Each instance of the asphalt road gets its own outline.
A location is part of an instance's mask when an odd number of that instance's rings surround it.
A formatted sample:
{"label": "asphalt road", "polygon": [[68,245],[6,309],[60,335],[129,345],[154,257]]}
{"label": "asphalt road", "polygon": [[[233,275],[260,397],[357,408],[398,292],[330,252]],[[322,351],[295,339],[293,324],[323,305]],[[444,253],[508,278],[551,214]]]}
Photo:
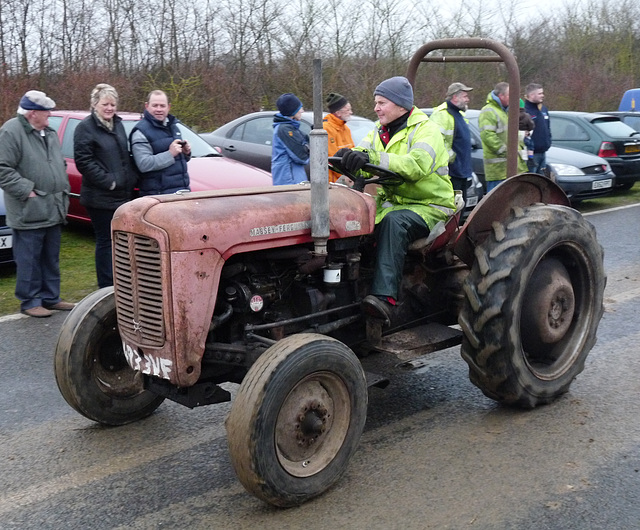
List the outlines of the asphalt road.
{"label": "asphalt road", "polygon": [[283,510],[269,507],[245,492],[234,476],[227,452],[224,423],[230,404],[190,410],[167,401],[149,419],[119,428],[104,428],[80,416],[67,405],[57,390],[52,368],[55,343],[65,313],[41,321],[20,316],[0,318],[0,463],[0,528],[41,529],[305,528],[500,529],[636,529],[640,527],[640,318],[640,205],[589,215],[603,246],[608,277],[605,314],[600,326],[597,343],[570,392],[551,405],[528,411],[511,410],[486,399],[468,380],[467,369],[456,348],[427,356],[418,369],[410,371],[395,366],[391,359],[380,360],[393,376],[387,389],[371,389],[367,424],[358,450],[341,481],[324,495],[298,508]]}

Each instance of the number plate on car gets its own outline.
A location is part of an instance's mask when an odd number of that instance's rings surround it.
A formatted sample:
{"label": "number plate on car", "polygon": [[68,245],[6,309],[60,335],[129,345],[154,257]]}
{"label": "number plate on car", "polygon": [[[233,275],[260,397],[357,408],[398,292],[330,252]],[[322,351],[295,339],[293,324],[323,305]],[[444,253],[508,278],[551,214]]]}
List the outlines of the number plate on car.
{"label": "number plate on car", "polygon": [[593,190],[600,189],[611,188],[612,186],[612,179],[605,179],[607,180],[602,180],[593,182],[592,184],[592,188]]}
{"label": "number plate on car", "polygon": [[469,197],[467,200],[466,207],[471,207],[477,205],[478,199],[478,198],[474,196],[475,197]]}
{"label": "number plate on car", "polygon": [[630,153],[636,153],[640,152],[640,144],[635,143],[637,144],[629,144],[625,145],[625,153],[629,154]]}
{"label": "number plate on car", "polygon": [[12,248],[12,236],[8,235],[10,236],[0,236],[0,249],[5,249]]}

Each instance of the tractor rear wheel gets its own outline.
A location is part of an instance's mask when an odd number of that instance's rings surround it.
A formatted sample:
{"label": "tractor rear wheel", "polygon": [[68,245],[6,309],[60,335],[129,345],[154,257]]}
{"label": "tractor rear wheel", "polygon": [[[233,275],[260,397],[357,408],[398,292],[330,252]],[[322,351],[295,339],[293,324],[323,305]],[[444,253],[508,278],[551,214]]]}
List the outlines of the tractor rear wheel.
{"label": "tractor rear wheel", "polygon": [[117,329],[115,299],[113,287],[107,287],[94,292],[78,303],[63,324],[56,347],[54,358],[55,377],[59,388],[67,403],[82,415],[94,421],[108,425],[121,425],[148,417],[165,399],[143,389],[142,374],[129,367],[124,356],[120,335]]}
{"label": "tractor rear wheel", "polygon": [[347,464],[357,447],[365,423],[368,398],[366,379],[359,360],[349,348],[337,340],[317,334],[298,334],[283,339],[263,353],[251,368],[243,380],[226,423],[231,460],[239,480],[249,492],[268,503],[283,507],[298,505],[330,488],[343,475]]}
{"label": "tractor rear wheel", "polygon": [[603,297],[606,280],[603,264],[603,251],[596,238],[595,229],[576,211],[565,206],[549,205],[536,205],[525,208],[515,208],[505,223],[493,223],[492,233],[476,248],[473,266],[464,286],[465,300],[459,316],[459,323],[464,334],[461,353],[468,365],[471,381],[489,397],[503,403],[528,408],[550,402],[567,391],[574,378],[583,370],[586,357],[596,341],[596,331],[603,312]]}

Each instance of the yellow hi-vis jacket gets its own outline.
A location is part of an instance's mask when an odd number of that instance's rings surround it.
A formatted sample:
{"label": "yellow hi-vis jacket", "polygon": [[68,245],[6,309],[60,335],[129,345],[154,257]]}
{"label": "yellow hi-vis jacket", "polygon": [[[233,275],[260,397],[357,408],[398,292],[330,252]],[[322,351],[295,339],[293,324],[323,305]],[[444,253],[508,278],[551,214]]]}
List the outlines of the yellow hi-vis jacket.
{"label": "yellow hi-vis jacket", "polygon": [[451,182],[448,176],[448,167],[449,157],[438,125],[430,121],[426,114],[414,106],[407,122],[407,126],[396,133],[385,147],[378,134],[380,123],[376,121],[376,126],[355,149],[368,152],[370,163],[392,171],[403,177],[404,182],[396,186],[384,184],[378,189],[376,223],[380,222],[389,211],[409,209],[420,215],[431,230],[440,221],[444,221],[455,212],[454,194]]}
{"label": "yellow hi-vis jacket", "polygon": [[[453,144],[455,128],[455,119],[448,109],[447,100],[434,109],[430,117],[430,120],[436,122],[440,127],[444,142],[449,155],[449,161],[450,165],[454,161],[456,154],[453,150]],[[460,113],[468,124],[469,123],[468,119],[464,116],[464,112],[460,110]]]}
{"label": "yellow hi-vis jacket", "polygon": [[[507,179],[507,132],[508,118],[507,113],[493,97],[491,91],[487,97],[486,104],[481,110],[478,120],[482,142],[485,177],[486,181],[495,181]],[[518,172],[527,172],[526,162],[518,155]],[[523,145],[517,147],[521,151]]]}

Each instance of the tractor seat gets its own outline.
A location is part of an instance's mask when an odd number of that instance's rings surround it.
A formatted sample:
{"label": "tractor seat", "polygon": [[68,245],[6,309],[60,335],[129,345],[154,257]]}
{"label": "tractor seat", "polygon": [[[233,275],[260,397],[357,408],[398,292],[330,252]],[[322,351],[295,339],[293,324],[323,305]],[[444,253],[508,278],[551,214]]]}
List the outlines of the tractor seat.
{"label": "tractor seat", "polygon": [[455,199],[456,211],[445,221],[441,221],[436,224],[427,237],[421,238],[414,241],[408,246],[408,251],[420,253],[424,255],[428,252],[437,250],[443,247],[451,240],[453,233],[457,230],[463,209],[465,205],[461,191],[455,190]]}

